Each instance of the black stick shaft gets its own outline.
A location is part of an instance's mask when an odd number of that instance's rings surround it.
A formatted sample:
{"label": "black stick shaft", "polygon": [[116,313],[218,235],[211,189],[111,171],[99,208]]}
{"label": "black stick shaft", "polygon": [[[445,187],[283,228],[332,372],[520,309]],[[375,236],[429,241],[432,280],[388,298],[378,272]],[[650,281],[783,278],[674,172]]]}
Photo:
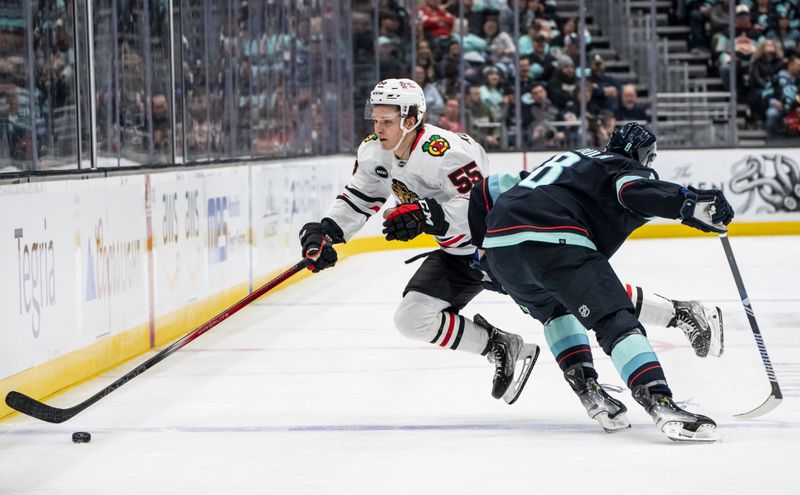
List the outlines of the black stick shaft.
{"label": "black stick shaft", "polygon": [[746,314],[767,375],[772,387],[772,395],[781,400],[782,396],[773,367],[766,348],[751,304],[735,259],[732,250],[727,234],[723,234],[719,236],[721,241],[736,285]]}
{"label": "black stick shaft", "polygon": [[111,393],[115,390],[152,367],[179,349],[191,342],[295,274],[303,270],[312,262],[308,259],[304,259],[282,273],[199,327],[170,345],[117,380],[89,398],[72,407],[63,409],[50,406],[17,391],[12,391],[7,394],[5,401],[8,406],[22,413],[40,420],[52,423],[61,423],[73,417]]}

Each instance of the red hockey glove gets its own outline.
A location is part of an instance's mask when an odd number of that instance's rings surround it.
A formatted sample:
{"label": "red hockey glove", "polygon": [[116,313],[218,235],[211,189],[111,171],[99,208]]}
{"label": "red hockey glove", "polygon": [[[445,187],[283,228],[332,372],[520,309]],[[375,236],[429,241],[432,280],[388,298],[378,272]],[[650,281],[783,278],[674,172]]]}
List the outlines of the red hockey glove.
{"label": "red hockey glove", "polygon": [[388,240],[409,241],[424,232],[433,235],[445,235],[450,225],[445,219],[444,211],[437,201],[431,198],[426,198],[409,203],[404,203],[388,211],[383,224],[383,232]]}

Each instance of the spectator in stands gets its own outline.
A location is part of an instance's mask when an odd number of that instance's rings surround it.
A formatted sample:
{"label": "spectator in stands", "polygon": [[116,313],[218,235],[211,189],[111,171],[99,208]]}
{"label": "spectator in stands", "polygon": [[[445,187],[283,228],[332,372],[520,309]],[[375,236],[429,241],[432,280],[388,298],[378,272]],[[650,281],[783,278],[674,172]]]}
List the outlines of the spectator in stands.
{"label": "spectator in stands", "polygon": [[757,48],[752,57],[749,69],[749,84],[747,100],[751,108],[751,123],[763,121],[766,110],[767,99],[773,92],[772,81],[782,68],[784,63],[782,49],[774,40],[765,39]]}
{"label": "spectator in stands", "polygon": [[[520,83],[520,94],[524,94],[529,92],[535,82],[532,76],[533,71],[529,60],[524,57],[520,57],[518,68],[515,75],[508,80],[504,89],[504,94],[509,105],[513,103],[513,99],[515,92],[515,77],[519,79]],[[512,96],[510,100],[508,100],[508,95]]]}
{"label": "spectator in stands", "polygon": [[530,56],[533,52],[533,40],[537,33],[537,29],[532,21],[527,24],[523,25],[526,33],[520,36],[518,40],[518,45],[517,47],[521,58]]}
{"label": "spectator in stands", "polygon": [[[353,11],[352,16],[352,32],[354,60],[355,63],[366,63],[370,61],[370,58],[374,57],[374,39],[375,34],[372,29],[372,24],[370,16],[366,13]],[[277,44],[276,41],[268,40],[267,46]]]}
{"label": "spectator in stands", "polygon": [[473,84],[468,87],[467,100],[466,105],[468,133],[486,148],[500,148],[501,127],[494,118],[492,110],[482,101],[480,87]]}
{"label": "spectator in stands", "polygon": [[417,65],[415,71],[415,80],[423,90],[425,97],[427,112],[426,119],[430,122],[437,122],[442,113],[444,106],[444,99],[433,81],[431,77],[433,73],[432,69],[426,69],[420,65]]}
{"label": "spectator in stands", "polygon": [[419,7],[419,16],[423,31],[426,37],[431,38],[445,38],[450,36],[455,19],[442,5],[442,0],[425,0],[425,3]]}
{"label": "spectator in stands", "polygon": [[465,66],[464,69],[464,82],[468,84],[481,84],[483,80],[483,70],[486,66],[486,60],[483,55],[477,52],[471,52],[464,55]]}
{"label": "spectator in stands", "polygon": [[459,67],[458,63],[449,63],[444,70],[444,76],[437,81],[437,85],[439,90],[442,95],[448,95],[460,93],[461,83]]}
{"label": "spectator in stands", "polygon": [[439,78],[446,77],[445,73],[448,66],[455,66],[457,71],[460,64],[461,52],[461,48],[459,42],[451,39],[446,43],[446,55],[438,62],[436,74]]}
{"label": "spectator in stands", "polygon": [[400,18],[396,13],[389,11],[382,11],[380,14],[379,35],[384,36],[390,40],[396,45],[398,45],[402,42],[401,31],[400,32],[401,24]]}
{"label": "spectator in stands", "polygon": [[535,148],[551,147],[559,143],[563,143],[565,136],[563,132],[559,131],[553,126],[552,122],[560,120],[560,111],[550,102],[545,86],[541,84],[535,84],[530,93],[531,98],[524,98],[522,112],[523,128],[528,130],[527,134],[530,145]]}
{"label": "spectator in stands", "polygon": [[[737,86],[745,84],[742,75],[748,73],[750,60],[755,50],[760,34],[753,26],[751,19],[749,7],[743,4],[736,6],[734,48],[736,56],[735,62],[737,65]],[[723,86],[726,90],[730,90],[730,82],[729,73],[732,61],[726,44],[717,48],[725,48],[719,55],[719,69],[722,80]],[[717,39],[728,39],[721,35]]]}
{"label": "spectator in stands", "polygon": [[591,68],[591,72],[588,79],[593,89],[592,98],[598,105],[602,109],[607,109],[614,113],[619,105],[619,97],[621,90],[621,83],[615,78],[606,74],[605,67],[605,61],[601,55],[596,54],[592,57]]}
{"label": "spectator in stands", "polygon": [[751,22],[754,29],[762,35],[771,27],[777,24],[776,20],[777,14],[774,8],[771,4],[771,0],[756,0],[756,4],[752,10],[751,15]]}
{"label": "spectator in stands", "polygon": [[558,33],[558,26],[556,22],[555,17],[551,18],[537,18],[534,22],[538,32],[545,35],[549,43]]}
{"label": "spectator in stands", "polygon": [[499,31],[498,18],[490,16],[485,19],[483,26],[483,36],[489,47],[490,60],[495,65],[501,67],[506,74],[512,73],[514,63],[513,61],[516,48],[514,41],[507,32]]}
{"label": "spectator in stands", "polygon": [[[474,0],[474,9],[481,11],[484,15],[484,19],[491,16],[497,18],[499,22],[499,31],[509,33],[513,32],[513,10],[510,8],[508,0]],[[453,3],[458,3],[456,0]]]}
{"label": "spectator in stands", "polygon": [[426,74],[430,69],[432,76],[430,77],[435,77],[435,60],[428,41],[423,38],[418,39],[417,48],[417,55],[416,60],[418,65],[422,66],[426,70]]}
{"label": "spectator in stands", "polygon": [[395,46],[390,39],[384,36],[380,36],[378,40],[379,48],[379,52],[380,74],[382,79],[393,78],[400,78],[405,76],[407,68],[404,68],[399,59]]}
{"label": "spectator in stands", "polygon": [[529,0],[521,2],[520,8],[520,26],[532,26],[534,21],[539,18],[553,18],[555,15],[555,8],[552,4],[548,5],[542,0]]}
{"label": "spectator in stands", "polygon": [[[575,34],[577,35],[579,21],[577,17],[569,17],[564,23],[558,36],[555,37],[550,43],[563,49],[565,45],[565,41],[570,35]],[[588,29],[584,29],[584,40],[587,52],[591,51],[592,47],[592,37]]]}
{"label": "spectator in stands", "polygon": [[502,84],[503,80],[501,72],[496,66],[488,66],[483,71],[484,83],[480,88],[481,100],[490,108],[495,119],[499,121],[504,117],[506,108],[503,92]]}
{"label": "spectator in stands", "polygon": [[774,83],[774,93],[769,102],[769,107],[766,113],[766,126],[768,138],[775,138],[783,126],[783,118],[789,114],[796,114],[798,107],[800,107],[800,95],[798,85],[800,82],[800,59],[796,54],[789,57],[786,69],[779,72]]}
{"label": "spectator in stands", "polygon": [[554,71],[555,61],[554,57],[549,53],[547,43],[548,40],[545,34],[539,33],[534,37],[533,52],[528,57],[531,63],[532,73],[533,78],[541,82],[546,82],[550,80]]}
{"label": "spectator in stands", "polygon": [[[482,28],[483,22],[485,15],[482,5],[474,0],[464,0],[463,5],[463,17],[468,21],[469,30],[472,34],[479,35]],[[449,1],[446,10],[455,18],[459,17],[459,1]],[[476,3],[478,3],[477,8]]]}
{"label": "spectator in stands", "polygon": [[[729,28],[729,0],[722,0],[715,2],[706,2],[713,4],[710,11],[709,19],[711,47],[715,62],[719,58],[718,54],[727,49],[727,40]],[[708,46],[702,51],[708,52]]]}
{"label": "spectator in stands", "polygon": [[466,132],[460,121],[460,106],[458,96],[447,97],[443,112],[436,125],[442,128],[455,132]]}
{"label": "spectator in stands", "polygon": [[768,39],[774,40],[781,44],[783,52],[787,55],[796,54],[800,54],[800,30],[792,29],[790,25],[790,11],[787,8],[778,15],[776,25],[766,33]]}
{"label": "spectator in stands", "polygon": [[482,54],[486,53],[488,49],[488,42],[483,38],[469,31],[468,19],[456,19],[453,29],[452,38],[456,42],[461,43],[459,29],[464,36],[463,45],[463,50],[464,54],[476,52]]}
{"label": "spectator in stands", "polygon": [[562,55],[557,58],[557,69],[553,76],[550,80],[547,88],[547,92],[553,105],[562,113],[569,111],[575,112],[573,96],[579,83],[576,77],[574,64],[571,58],[565,55]]}
{"label": "spectator in stands", "polygon": [[601,110],[596,118],[591,121],[589,126],[590,140],[593,147],[601,147],[605,146],[616,127],[617,121],[614,114],[608,110]]}
{"label": "spectator in stands", "polygon": [[[576,67],[579,65],[580,59],[580,41],[577,33],[570,33],[564,40],[564,46],[562,51],[562,55],[569,56],[573,61]],[[578,72],[579,77],[581,72]]]}
{"label": "spectator in stands", "polygon": [[616,119],[620,121],[647,121],[647,116],[645,110],[641,106],[637,104],[637,95],[636,86],[633,84],[627,84],[622,87],[620,104],[615,114]]}
{"label": "spectator in stands", "polygon": [[474,0],[474,5],[476,9],[483,12],[487,15],[495,16],[499,15],[500,11],[504,9],[507,3],[507,0]]}
{"label": "spectator in stands", "polygon": [[[703,52],[708,52],[709,41],[706,30],[706,22],[710,21],[712,6],[718,3],[716,0],[698,0],[690,7],[689,18],[690,30],[689,43],[689,47],[694,53]],[[724,3],[728,0],[722,0]]]}

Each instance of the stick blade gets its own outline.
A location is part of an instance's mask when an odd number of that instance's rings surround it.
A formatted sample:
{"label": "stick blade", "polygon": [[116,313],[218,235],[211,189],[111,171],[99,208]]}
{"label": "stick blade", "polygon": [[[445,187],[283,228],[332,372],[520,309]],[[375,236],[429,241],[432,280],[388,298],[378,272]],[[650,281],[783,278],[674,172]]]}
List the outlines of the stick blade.
{"label": "stick blade", "polygon": [[53,407],[38,401],[26,395],[16,391],[12,391],[7,394],[5,400],[6,404],[11,408],[24,414],[43,421],[51,423],[61,423],[72,417],[72,414],[65,414],[65,410]]}
{"label": "stick blade", "polygon": [[783,398],[770,395],[763,403],[751,411],[734,415],[735,418],[742,419],[751,419],[763,416],[779,406]]}

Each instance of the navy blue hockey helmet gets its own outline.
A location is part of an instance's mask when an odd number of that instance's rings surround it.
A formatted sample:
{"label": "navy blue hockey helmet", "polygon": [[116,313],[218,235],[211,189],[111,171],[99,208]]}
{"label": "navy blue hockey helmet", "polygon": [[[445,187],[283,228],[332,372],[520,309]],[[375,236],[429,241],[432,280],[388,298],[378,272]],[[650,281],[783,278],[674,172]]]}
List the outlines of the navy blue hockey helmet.
{"label": "navy blue hockey helmet", "polygon": [[611,136],[605,150],[621,154],[636,160],[646,167],[650,167],[656,156],[657,140],[655,136],[646,128],[636,123],[627,123],[621,128],[614,131]]}

